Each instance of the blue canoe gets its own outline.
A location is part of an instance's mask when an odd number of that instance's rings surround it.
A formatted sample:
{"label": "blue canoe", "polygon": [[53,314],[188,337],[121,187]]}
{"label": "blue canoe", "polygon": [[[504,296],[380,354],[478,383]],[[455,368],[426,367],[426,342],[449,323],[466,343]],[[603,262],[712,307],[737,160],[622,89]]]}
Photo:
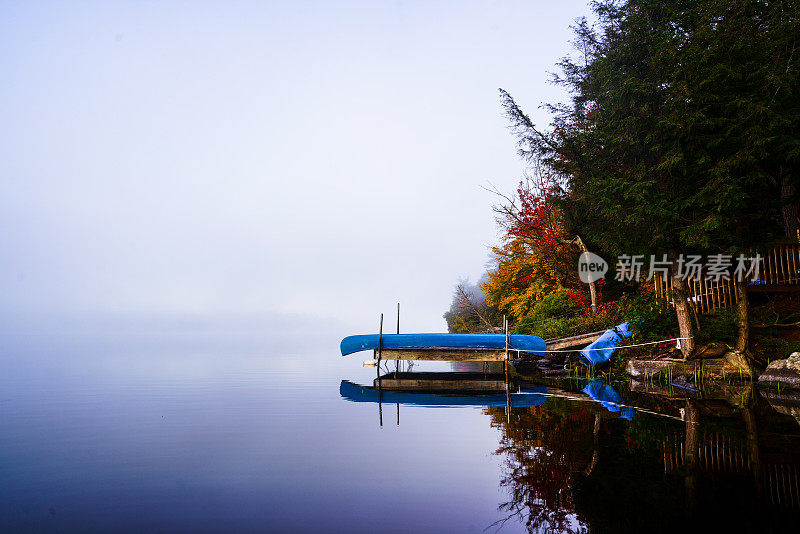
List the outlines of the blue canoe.
{"label": "blue canoe", "polygon": [[[340,385],[340,394],[342,398],[352,402],[360,402],[397,404],[432,407],[479,406],[484,407],[491,406],[495,407],[506,406],[507,400],[506,393],[492,394],[463,395],[390,391],[379,391],[375,388],[358,385],[343,379]],[[530,407],[542,405],[547,399],[546,388],[542,386],[509,394],[512,407]]]}
{"label": "blue canoe", "polygon": [[607,330],[594,342],[579,351],[580,361],[586,365],[598,365],[609,361],[614,351],[621,343],[623,338],[629,338],[632,334],[627,323],[623,323],[611,329]]}
{"label": "blue canoe", "polygon": [[[505,334],[454,334],[430,333],[428,334],[383,334],[382,339],[382,347],[393,349],[422,349],[426,348],[451,349],[496,349],[503,350],[505,346]],[[379,334],[349,336],[343,339],[340,345],[342,356],[365,350],[378,349]],[[511,335],[509,340],[511,349],[529,353],[543,355],[546,348],[545,341],[541,337],[526,335]]]}

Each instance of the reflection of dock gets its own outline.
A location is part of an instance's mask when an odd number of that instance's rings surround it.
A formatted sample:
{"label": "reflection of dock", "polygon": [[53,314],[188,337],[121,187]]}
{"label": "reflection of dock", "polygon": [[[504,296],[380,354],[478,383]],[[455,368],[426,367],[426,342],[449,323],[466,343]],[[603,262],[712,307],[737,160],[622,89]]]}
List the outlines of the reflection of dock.
{"label": "reflection of dock", "polygon": [[[585,402],[587,409],[593,411],[619,413],[620,417],[631,419],[636,410],[623,404],[623,400],[611,386],[598,379],[589,383],[580,391],[569,391],[524,380],[512,380],[507,373],[455,372],[394,372],[390,371],[374,379],[370,386],[360,385],[344,380],[340,384],[340,397],[352,402],[378,403],[379,424],[383,426],[383,404],[396,404],[398,425],[400,404],[415,406],[467,406],[504,407],[508,418],[512,408],[527,408],[539,406],[551,398],[558,398],[573,402]],[[662,414],[655,414],[664,417],[674,417]]]}
{"label": "reflection of dock", "polygon": [[378,404],[379,412],[379,422],[382,426],[382,405],[398,404],[398,425],[399,423],[399,405],[437,407],[473,406],[486,407],[524,407],[539,406],[547,400],[546,390],[543,386],[535,387],[531,389],[511,393],[502,391],[489,390],[454,393],[439,389],[433,391],[429,387],[406,390],[387,390],[370,386],[363,386],[343,380],[340,385],[340,393],[341,397],[351,402],[365,402]]}
{"label": "reflection of dock", "polygon": [[373,384],[375,388],[379,387],[384,390],[434,392],[505,392],[507,385],[503,374],[467,373],[436,373],[430,372],[398,373],[390,372],[374,380]]}

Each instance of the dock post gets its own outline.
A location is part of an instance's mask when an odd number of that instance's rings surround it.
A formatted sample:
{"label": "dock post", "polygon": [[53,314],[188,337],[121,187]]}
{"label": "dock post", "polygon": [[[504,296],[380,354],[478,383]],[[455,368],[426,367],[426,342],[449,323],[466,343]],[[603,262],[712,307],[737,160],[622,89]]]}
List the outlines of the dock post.
{"label": "dock post", "polygon": [[[400,334],[400,304],[398,301],[397,306],[397,315],[396,334]],[[400,360],[396,359],[395,379],[397,379],[399,368],[399,364]],[[397,426],[399,426],[399,401],[396,406]]]}
{"label": "dock post", "polygon": [[381,385],[380,366],[382,355],[382,338],[383,320],[384,316],[381,312],[380,319],[379,334],[379,338],[377,354],[377,363],[376,368],[378,388],[379,410],[379,423],[382,428],[382,392]]}
{"label": "dock post", "polygon": [[382,339],[383,317],[383,313],[381,313],[380,317],[379,336],[377,353],[378,373],[378,378],[380,378],[380,370],[379,368],[382,357]]}
{"label": "dock post", "polygon": [[508,322],[507,318],[504,314],[505,345],[504,373],[506,394],[506,408],[507,424],[510,424],[510,416],[511,400],[510,395],[509,372],[509,346],[510,342]]}
{"label": "dock post", "polygon": [[505,358],[504,363],[505,373],[508,374],[509,350],[510,341],[508,321],[505,315],[504,316],[505,342]]}

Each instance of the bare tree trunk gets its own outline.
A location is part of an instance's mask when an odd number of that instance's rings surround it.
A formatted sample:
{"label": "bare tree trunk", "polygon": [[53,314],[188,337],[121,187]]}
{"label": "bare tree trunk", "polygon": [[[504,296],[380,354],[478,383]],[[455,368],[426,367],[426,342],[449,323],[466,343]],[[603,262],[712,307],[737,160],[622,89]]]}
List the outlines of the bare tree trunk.
{"label": "bare tree trunk", "polygon": [[747,352],[749,345],[749,334],[750,330],[749,325],[749,301],[747,293],[747,284],[742,280],[735,280],[738,297],[736,304],[736,311],[738,327],[738,331],[736,345],[736,350],[741,353]]}
{"label": "bare tree trunk", "polygon": [[[592,313],[594,314],[596,312],[597,300],[597,295],[596,282],[594,281],[589,282],[589,287]],[[588,253],[589,251],[580,237],[581,236],[576,236],[573,241],[578,247],[582,253]]]}
{"label": "bare tree trunk", "polygon": [[684,359],[690,359],[695,351],[695,339],[692,321],[692,313],[691,306],[688,302],[688,286],[685,279],[677,275],[677,270],[676,263],[677,253],[671,254],[673,260],[672,283],[674,294],[675,307],[681,339],[680,344]]}
{"label": "bare tree trunk", "polygon": [[478,309],[469,297],[461,283],[457,284],[457,291],[461,297],[467,304],[471,308],[473,312],[487,327],[490,331],[493,329],[493,325],[490,322]]}
{"label": "bare tree trunk", "polygon": [[781,167],[779,171],[781,187],[781,195],[780,199],[781,203],[784,227],[786,237],[793,240],[798,238],[798,232],[800,228],[800,211],[798,208],[798,201],[795,197],[796,191],[795,185],[791,181],[791,174]]}

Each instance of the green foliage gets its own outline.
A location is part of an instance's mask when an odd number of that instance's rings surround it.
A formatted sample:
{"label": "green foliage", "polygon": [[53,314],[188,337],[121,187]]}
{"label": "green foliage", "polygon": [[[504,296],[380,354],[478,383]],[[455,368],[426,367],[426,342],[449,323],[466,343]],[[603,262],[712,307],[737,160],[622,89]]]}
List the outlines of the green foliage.
{"label": "green foliage", "polygon": [[637,293],[625,295],[621,300],[621,314],[624,321],[628,322],[635,338],[642,340],[653,340],[673,337],[678,331],[677,319],[674,311],[664,299],[655,298],[649,286],[643,286]]}
{"label": "green foliage", "polygon": [[697,342],[701,344],[708,342],[723,342],[732,345],[735,341],[738,330],[737,316],[733,310],[725,309],[727,310],[719,310],[713,314],[701,316],[700,321],[701,328],[697,333]]}
{"label": "green foliage", "polygon": [[595,314],[577,304],[565,290],[547,296],[538,302],[531,313],[518,322],[512,329],[514,333],[536,335],[545,339],[561,338],[606,329],[619,323],[620,319],[618,306],[609,306],[603,307]]}
{"label": "green foliage", "polygon": [[[798,193],[800,189],[800,19],[800,0],[598,0],[591,4],[598,22],[591,26],[584,18],[575,26],[577,56],[564,58],[556,80],[572,94],[570,103],[548,106],[554,117],[548,131],[538,128],[503,89],[500,97],[518,140],[520,154],[529,162],[559,211],[566,234],[578,234],[593,249],[605,255],[666,255],[674,262],[679,254],[747,253],[782,234],[794,240],[798,226]],[[667,304],[633,296],[623,305],[638,337],[675,333],[676,323]],[[706,328],[722,338],[731,334],[725,318],[717,318]],[[692,329],[685,307],[678,307],[686,337]],[[525,328],[558,329],[550,323],[526,321]]]}
{"label": "green foliage", "polygon": [[568,291],[559,291],[546,296],[537,302],[530,316],[533,321],[539,321],[570,316],[574,316],[580,312],[581,308],[569,295]]}
{"label": "green foliage", "polygon": [[567,230],[574,230],[600,250],[613,254],[653,254],[744,249],[764,242],[780,232],[782,192],[800,185],[800,63],[797,59],[800,3],[796,0],[765,2],[745,0],[600,0],[592,5],[599,22],[593,27],[583,20],[575,27],[578,59],[564,58],[559,82],[572,92],[572,103],[550,107],[556,115],[550,131],[539,131],[506,91],[500,94],[519,139],[520,151],[560,193],[561,206],[567,215]]}
{"label": "green foliage", "polygon": [[758,356],[762,359],[764,364],[773,360],[787,358],[790,354],[800,351],[800,341],[790,341],[776,336],[768,335],[758,335],[753,342],[753,346]]}

